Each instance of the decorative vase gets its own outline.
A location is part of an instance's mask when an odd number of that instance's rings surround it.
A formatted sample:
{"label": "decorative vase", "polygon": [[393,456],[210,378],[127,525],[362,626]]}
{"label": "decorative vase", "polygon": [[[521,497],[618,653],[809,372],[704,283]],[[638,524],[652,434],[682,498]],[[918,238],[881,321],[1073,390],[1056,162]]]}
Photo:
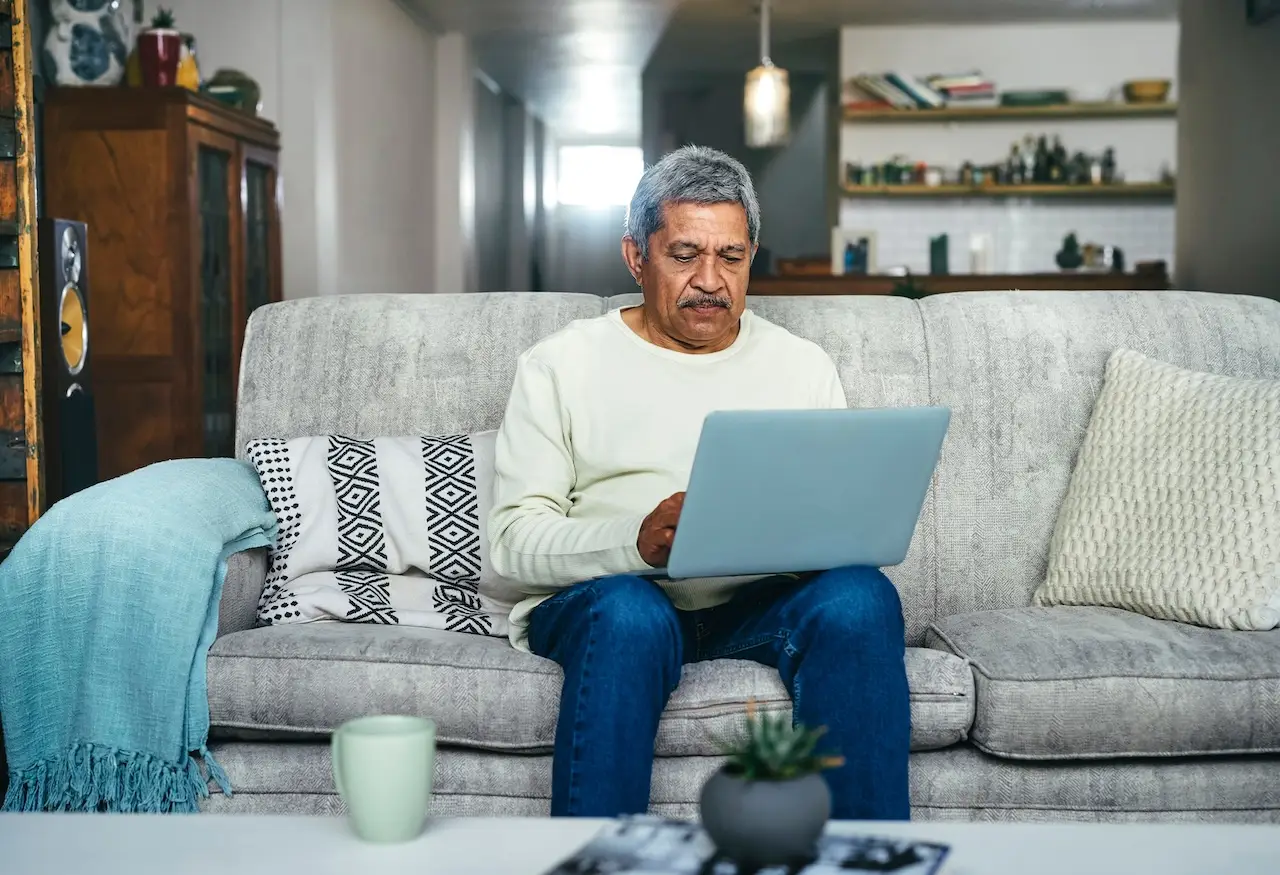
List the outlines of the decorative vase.
{"label": "decorative vase", "polygon": [[159,28],[152,28],[143,32],[138,39],[138,49],[143,83],[144,87],[170,87],[177,85],[177,74],[183,48],[182,34],[177,29]]}
{"label": "decorative vase", "polygon": [[700,807],[702,825],[720,853],[746,870],[801,863],[813,857],[817,842],[830,816],[831,796],[825,779],[817,772],[786,781],[749,781],[722,768],[707,781],[701,794]]}
{"label": "decorative vase", "polygon": [[50,0],[49,9],[50,15],[49,30],[43,48],[43,62],[47,77],[60,86],[116,86],[122,81],[132,38],[132,0]]}

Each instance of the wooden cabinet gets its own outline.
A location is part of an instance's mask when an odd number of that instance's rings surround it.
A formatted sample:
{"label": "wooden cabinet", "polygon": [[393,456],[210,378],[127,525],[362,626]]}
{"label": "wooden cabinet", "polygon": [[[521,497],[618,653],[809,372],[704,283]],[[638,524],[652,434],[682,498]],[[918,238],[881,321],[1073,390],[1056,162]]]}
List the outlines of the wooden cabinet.
{"label": "wooden cabinet", "polygon": [[234,412],[240,352],[248,315],[257,307],[282,297],[279,138],[273,125],[181,89],[51,89],[45,109],[44,148],[46,215],[88,223],[90,355],[94,371],[100,474],[103,480],[167,458],[233,456]]}
{"label": "wooden cabinet", "polygon": [[[39,388],[40,337],[39,299],[35,282],[35,195],[34,180],[35,140],[31,37],[27,0],[0,0],[0,561],[39,515],[44,505],[43,432]],[[2,742],[0,742],[0,793],[6,781]]]}

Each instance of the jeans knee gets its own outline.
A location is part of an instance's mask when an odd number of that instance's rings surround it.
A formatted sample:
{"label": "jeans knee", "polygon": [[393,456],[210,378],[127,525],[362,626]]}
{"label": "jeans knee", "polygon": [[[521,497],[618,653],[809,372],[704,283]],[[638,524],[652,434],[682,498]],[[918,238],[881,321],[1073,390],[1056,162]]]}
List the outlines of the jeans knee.
{"label": "jeans knee", "polygon": [[604,634],[611,644],[634,653],[659,652],[680,654],[679,620],[676,609],[668,597],[655,582],[639,577],[627,575],[597,579],[584,584],[592,601],[591,622],[596,630]]}
{"label": "jeans knee", "polygon": [[900,597],[894,585],[880,569],[868,567],[851,567],[832,570],[821,575],[809,584],[809,614],[821,635],[839,638],[853,645],[869,646],[877,642],[899,649],[904,645],[904,623]]}

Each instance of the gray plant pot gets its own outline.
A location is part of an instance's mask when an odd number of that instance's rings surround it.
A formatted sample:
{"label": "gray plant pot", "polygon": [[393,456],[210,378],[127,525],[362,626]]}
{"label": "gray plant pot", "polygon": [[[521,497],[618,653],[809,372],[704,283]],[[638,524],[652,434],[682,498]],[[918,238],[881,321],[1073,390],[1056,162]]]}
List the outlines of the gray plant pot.
{"label": "gray plant pot", "polygon": [[809,858],[815,852],[816,844],[830,815],[831,801],[829,788],[820,774],[814,774],[786,781],[747,781],[721,768],[706,782],[701,795],[700,810],[703,827],[721,854],[748,869],[791,863]]}

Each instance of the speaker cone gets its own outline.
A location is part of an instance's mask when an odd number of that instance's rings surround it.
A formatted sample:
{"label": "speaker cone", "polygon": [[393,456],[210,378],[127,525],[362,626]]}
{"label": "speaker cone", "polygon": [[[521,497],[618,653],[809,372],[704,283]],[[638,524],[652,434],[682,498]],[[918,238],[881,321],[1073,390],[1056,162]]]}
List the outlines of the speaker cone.
{"label": "speaker cone", "polygon": [[88,337],[88,327],[85,317],[84,301],[79,290],[76,286],[69,284],[63,288],[60,303],[60,316],[61,328],[59,341],[62,356],[70,375],[78,375],[83,368],[87,357]]}

